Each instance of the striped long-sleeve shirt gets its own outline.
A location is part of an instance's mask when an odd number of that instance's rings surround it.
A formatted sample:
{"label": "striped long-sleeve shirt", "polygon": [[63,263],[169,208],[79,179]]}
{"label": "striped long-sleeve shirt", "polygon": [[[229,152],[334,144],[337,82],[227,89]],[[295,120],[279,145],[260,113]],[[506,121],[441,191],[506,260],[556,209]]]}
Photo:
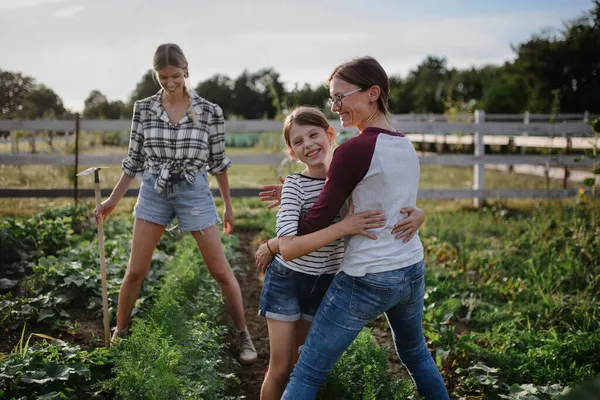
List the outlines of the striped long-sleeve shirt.
{"label": "striped long-sleeve shirt", "polygon": [[[317,199],[325,183],[325,179],[314,178],[299,174],[292,174],[287,177],[283,185],[280,208],[277,215],[276,232],[278,237],[297,236],[299,218],[307,213]],[[290,269],[313,275],[318,275],[326,273],[336,273],[343,259],[344,253],[344,247],[343,240],[339,239],[313,252],[286,262],[281,255],[277,254],[276,258]],[[340,218],[338,213],[332,222],[337,222]]]}

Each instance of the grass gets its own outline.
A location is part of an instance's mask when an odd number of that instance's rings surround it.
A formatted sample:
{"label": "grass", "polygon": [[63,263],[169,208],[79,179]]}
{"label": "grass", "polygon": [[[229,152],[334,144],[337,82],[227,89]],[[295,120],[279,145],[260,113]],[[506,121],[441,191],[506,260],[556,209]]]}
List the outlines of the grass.
{"label": "grass", "polygon": [[[69,177],[73,170],[67,167],[49,166],[12,166],[0,165],[0,188],[69,188],[74,186]],[[458,188],[467,189],[472,187],[472,167],[422,166],[420,187],[428,189],[441,189]],[[260,188],[261,186],[278,182],[278,167],[274,165],[239,165],[233,164],[228,173],[231,188]],[[490,189],[501,188],[515,188],[538,189],[546,188],[546,180],[541,177],[508,174],[492,170],[485,170],[485,186]],[[0,202],[0,214],[13,214],[17,212],[25,214],[37,213],[45,208],[69,204],[72,199],[32,199],[26,198],[20,199],[2,198]],[[105,169],[101,174],[101,187],[106,188],[113,188],[122,173],[119,167]],[[93,188],[93,177],[79,178],[79,188]],[[290,173],[303,171],[304,167],[299,164],[284,167],[283,172],[284,176]],[[562,188],[562,182],[558,180],[550,180],[550,188]],[[130,209],[135,204],[135,200],[129,199],[123,199],[123,205]],[[209,181],[212,188],[218,188],[215,177],[209,176]],[[470,203],[470,199],[456,203],[461,205]],[[581,186],[570,182],[569,187]],[[138,187],[135,181],[131,187]],[[82,165],[81,170],[90,166]],[[446,201],[445,204],[452,204],[452,201]],[[83,202],[89,201],[82,198]]]}
{"label": "grass", "polygon": [[508,386],[531,384],[543,387],[553,384],[563,387],[575,385],[600,373],[600,363],[597,356],[600,352],[600,274],[597,268],[600,263],[600,236],[599,209],[575,204],[564,205],[550,204],[533,210],[510,208],[499,205],[485,208],[479,212],[464,210],[429,214],[422,235],[428,264],[425,326],[430,344],[437,350],[438,362],[456,397],[482,398],[493,393],[504,393]]}

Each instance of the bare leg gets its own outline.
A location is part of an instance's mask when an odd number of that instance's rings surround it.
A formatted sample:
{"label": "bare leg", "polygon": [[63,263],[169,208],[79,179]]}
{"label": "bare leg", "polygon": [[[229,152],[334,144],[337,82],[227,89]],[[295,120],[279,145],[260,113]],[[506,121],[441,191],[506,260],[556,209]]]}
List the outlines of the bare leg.
{"label": "bare leg", "polygon": [[279,400],[283,393],[288,382],[292,369],[292,362],[294,350],[294,344],[295,322],[284,322],[271,319],[267,319],[269,335],[270,351],[270,358],[268,371],[261,389],[261,400]]}
{"label": "bare leg", "polygon": [[303,345],[305,341],[311,326],[311,321],[307,321],[302,319],[295,322],[294,337],[294,347],[292,363],[292,369],[298,360],[299,356],[299,350],[298,352],[299,347]]}
{"label": "bare leg", "polygon": [[142,283],[146,276],[151,264],[152,255],[162,236],[165,230],[165,226],[159,225],[136,218],[134,224],[132,244],[132,248],[129,263],[119,293],[117,319],[117,329],[121,330],[127,328],[129,321],[130,315],[139,296],[140,288]]}
{"label": "bare leg", "polygon": [[202,231],[191,232],[197,243],[205,263],[211,275],[219,285],[227,311],[231,317],[235,326],[239,330],[244,330],[246,326],[242,296],[241,290],[238,281],[233,273],[224,253],[218,228],[214,226]]}

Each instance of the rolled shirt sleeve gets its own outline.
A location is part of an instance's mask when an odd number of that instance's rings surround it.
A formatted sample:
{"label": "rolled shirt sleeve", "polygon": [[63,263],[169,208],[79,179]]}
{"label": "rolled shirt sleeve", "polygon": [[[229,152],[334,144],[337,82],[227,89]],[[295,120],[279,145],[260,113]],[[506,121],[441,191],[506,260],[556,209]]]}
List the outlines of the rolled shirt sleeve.
{"label": "rolled shirt sleeve", "polygon": [[128,153],[122,162],[122,169],[126,175],[133,177],[138,173],[142,173],[144,170],[145,157],[144,142],[144,137],[140,107],[137,101],[134,104]]}
{"label": "rolled shirt sleeve", "polygon": [[225,129],[224,118],[222,110],[218,105],[214,105],[214,113],[211,123],[210,121],[209,148],[210,153],[207,165],[207,170],[210,174],[214,175],[222,173],[228,170],[231,165],[231,160],[225,155]]}

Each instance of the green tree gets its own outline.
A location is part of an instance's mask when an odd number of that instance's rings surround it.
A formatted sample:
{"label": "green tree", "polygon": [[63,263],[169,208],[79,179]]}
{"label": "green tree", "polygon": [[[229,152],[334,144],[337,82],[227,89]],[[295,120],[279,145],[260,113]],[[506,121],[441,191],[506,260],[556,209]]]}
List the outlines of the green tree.
{"label": "green tree", "polygon": [[83,117],[87,119],[113,119],[128,118],[129,111],[128,110],[128,106],[121,101],[109,102],[104,94],[97,90],[92,90],[84,102],[84,106]]}
{"label": "green tree", "polygon": [[61,118],[66,111],[60,98],[53,90],[48,88],[43,85],[39,85],[24,95],[21,104],[21,109],[16,112],[16,116],[23,119]]}
{"label": "green tree", "polygon": [[253,73],[245,71],[236,79],[233,85],[233,89],[232,110],[234,115],[249,119],[260,119],[264,118],[271,119],[275,118],[278,113],[278,107],[285,103],[285,89],[279,79],[279,74],[271,68],[266,68]]}
{"label": "green tree", "polygon": [[301,87],[297,84],[295,84],[294,89],[287,94],[287,103],[288,107],[295,107],[304,105],[316,107],[320,109],[327,108],[327,101],[329,94],[328,86],[322,85],[318,85],[313,89],[307,82]]}
{"label": "green tree", "polygon": [[444,86],[447,74],[446,59],[433,56],[428,56],[417,68],[409,74],[408,81],[411,81],[414,111],[423,113],[427,112],[440,113],[444,111],[443,99],[444,95]]}
{"label": "green tree", "polygon": [[133,103],[138,100],[149,97],[155,94],[160,90],[160,86],[157,81],[152,70],[148,70],[142,77],[142,79],[137,83],[135,88],[131,94],[129,98],[128,105],[128,113],[127,117],[131,117],[133,110]]}
{"label": "green tree", "polygon": [[35,80],[31,77],[25,76],[20,73],[0,70],[0,118],[7,119],[15,118],[15,113],[22,109],[22,102],[25,95],[33,89],[35,85]]}
{"label": "green tree", "polygon": [[563,33],[564,39],[561,43],[560,50],[566,63],[564,70],[565,82],[561,89],[561,102],[563,106],[561,111],[570,113],[586,110],[600,113],[600,1],[596,0],[594,9],[568,24]]}
{"label": "green tree", "polygon": [[587,12],[581,17],[566,23],[563,31],[547,30],[535,35],[528,41],[513,48],[517,56],[513,64],[509,65],[508,70],[523,77],[528,87],[529,92],[527,109],[532,112],[549,113],[552,106],[553,92],[557,90],[561,106],[560,112],[580,112],[587,110],[594,112],[600,112],[600,51],[596,50],[600,47],[600,1],[595,0],[593,9]]}
{"label": "green tree", "polygon": [[222,109],[226,117],[232,116],[233,108],[233,83],[229,77],[221,74],[217,74],[198,84],[195,90],[200,96],[210,101],[219,105]]}
{"label": "green tree", "polygon": [[528,96],[527,86],[524,80],[518,76],[513,75],[506,73],[491,82],[488,86],[484,88],[484,94],[478,107],[489,113],[521,113],[526,111]]}
{"label": "green tree", "polygon": [[390,78],[390,97],[389,101],[390,111],[394,114],[403,114],[413,112],[414,108],[413,90],[415,85],[415,81],[410,79],[403,80],[399,75],[392,75]]}

